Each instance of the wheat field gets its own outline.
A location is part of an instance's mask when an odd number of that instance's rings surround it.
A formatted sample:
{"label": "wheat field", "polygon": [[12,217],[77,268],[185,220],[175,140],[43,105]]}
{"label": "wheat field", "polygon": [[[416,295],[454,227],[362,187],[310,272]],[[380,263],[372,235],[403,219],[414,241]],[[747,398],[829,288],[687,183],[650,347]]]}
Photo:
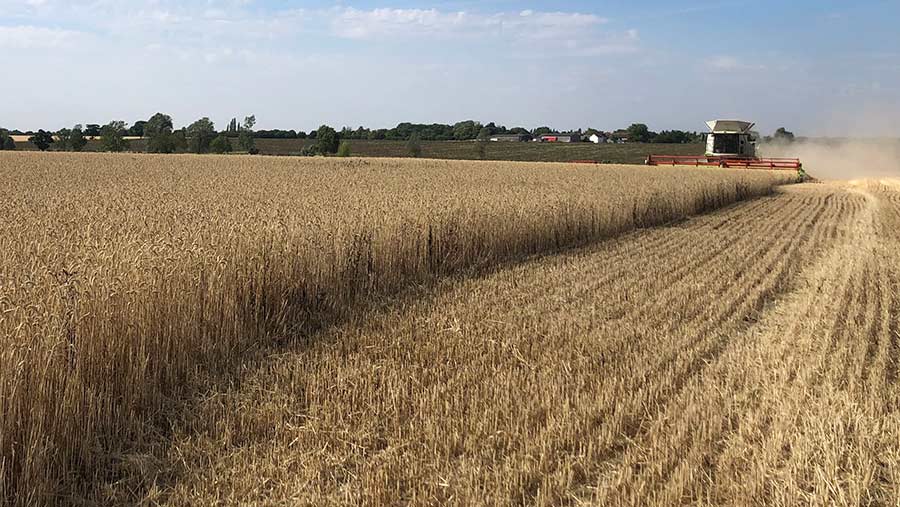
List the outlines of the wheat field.
{"label": "wheat field", "polygon": [[[888,182],[791,186],[770,196],[665,227],[639,231],[560,255],[542,257],[477,277],[452,277],[432,288],[419,289],[401,302],[386,302],[325,333],[313,344],[263,356],[235,382],[211,384],[177,416],[174,434],[161,443],[154,458],[132,463],[131,488],[150,477],[158,478],[143,499],[178,505],[816,505],[897,505],[900,500],[900,385],[897,380],[900,330],[900,192]],[[111,499],[124,488],[110,487]]]}
{"label": "wheat field", "polygon": [[[393,160],[20,153],[0,154],[0,391],[0,500],[17,506],[84,502],[124,503],[153,498],[178,502],[175,468],[165,464],[168,439],[179,438],[185,406],[223,382],[237,382],[256,360],[276,350],[317,350],[336,326],[367,319],[367,307],[402,299],[411,290],[527,258],[596,242],[635,228],[658,225],[771,192],[774,186],[792,180],[786,173],[609,166]],[[343,392],[365,403],[372,391],[350,389],[340,368],[324,373]],[[409,390],[407,402],[421,403],[430,410],[455,410],[439,396],[424,398]],[[386,399],[352,406],[345,416],[360,412],[377,413]],[[467,371],[481,377],[503,374],[482,365]],[[458,340],[446,344],[461,351],[472,345]],[[260,420],[259,432],[268,433],[270,425]],[[190,497],[203,505],[210,499]]]}

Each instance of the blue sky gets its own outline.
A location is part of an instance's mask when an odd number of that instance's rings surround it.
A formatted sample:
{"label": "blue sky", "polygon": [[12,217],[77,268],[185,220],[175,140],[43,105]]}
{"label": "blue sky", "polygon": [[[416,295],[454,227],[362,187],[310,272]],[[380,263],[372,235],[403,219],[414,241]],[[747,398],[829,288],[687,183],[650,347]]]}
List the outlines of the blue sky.
{"label": "blue sky", "polygon": [[370,1],[206,0],[200,1],[146,0],[0,0],[0,98],[0,126],[23,129],[52,128],[120,119],[130,123],[159,111],[171,114],[179,126],[206,115],[223,127],[230,117],[256,114],[259,128],[312,129],[319,125],[389,127],[401,121],[453,123],[468,118],[510,126],[612,129],[639,121],[657,129],[702,129],[704,119],[733,116],[757,121],[763,133],[783,125],[803,135],[896,135],[900,109],[900,0],[759,2],[733,1],[573,1],[556,3],[525,1]]}

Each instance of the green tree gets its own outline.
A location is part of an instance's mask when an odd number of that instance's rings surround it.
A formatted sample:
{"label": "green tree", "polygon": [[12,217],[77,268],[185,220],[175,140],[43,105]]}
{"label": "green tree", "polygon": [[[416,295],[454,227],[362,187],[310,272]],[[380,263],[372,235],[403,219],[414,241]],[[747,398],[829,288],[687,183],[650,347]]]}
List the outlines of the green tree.
{"label": "green tree", "polygon": [[349,141],[343,140],[345,141],[341,141],[340,145],[337,151],[337,156],[342,157],[347,157],[351,156],[351,146]]}
{"label": "green tree", "polygon": [[776,130],[773,137],[775,141],[790,142],[794,141],[795,137],[794,133],[785,129],[787,128],[781,127]]}
{"label": "green tree", "polygon": [[101,150],[109,152],[121,152],[125,151],[129,148],[129,144],[124,138],[125,134],[127,130],[125,122],[121,121],[112,121],[101,128],[100,132],[101,142]]}
{"label": "green tree", "polygon": [[251,132],[241,131],[238,136],[237,144],[240,150],[249,153],[255,151],[255,141]]}
{"label": "green tree", "polygon": [[188,146],[188,142],[184,127],[172,133],[171,138],[172,152],[182,151],[186,151]]}
{"label": "green tree", "polygon": [[71,130],[69,140],[69,148],[74,151],[78,152],[82,151],[87,144],[87,139],[84,135],[82,126],[80,124],[76,124]]}
{"label": "green tree", "polygon": [[52,134],[41,129],[27,140],[34,145],[41,151],[46,151],[54,141]]}
{"label": "green tree", "polygon": [[86,136],[92,137],[96,137],[100,135],[101,126],[97,124],[87,124],[84,132]]}
{"label": "green tree", "polygon": [[216,136],[215,124],[206,117],[204,117],[187,126],[186,133],[189,151],[196,153],[208,153],[210,144]]}
{"label": "green tree", "polygon": [[411,157],[418,158],[422,155],[422,148],[419,135],[415,133],[410,136],[407,142],[406,146],[408,152]]}
{"label": "green tree", "polygon": [[70,149],[70,144],[71,130],[67,128],[63,128],[56,132],[55,136],[56,138],[55,145],[55,149],[59,151],[66,151]]}
{"label": "green tree", "polygon": [[230,141],[228,137],[224,135],[219,135],[214,139],[210,142],[209,149],[211,153],[219,154],[230,153],[232,150],[232,146]]}
{"label": "green tree", "polygon": [[256,122],[256,120],[255,115],[252,115],[245,117],[243,124],[243,129],[248,131],[252,131],[255,126]]}
{"label": "green tree", "polygon": [[162,113],[155,113],[145,124],[143,128],[143,133],[147,140],[147,151],[150,153],[171,153],[176,151],[176,140],[173,135],[173,123],[171,117]]}
{"label": "green tree", "polygon": [[353,134],[353,138],[356,139],[366,139],[369,137],[370,131],[369,129],[363,127],[363,126],[359,126]]}
{"label": "green tree", "polygon": [[82,126],[79,124],[70,129],[61,129],[56,134],[56,149],[60,151],[65,151],[69,150],[79,152],[83,150],[87,143],[87,139],[84,135]]}
{"label": "green tree", "polygon": [[11,135],[8,131],[4,129],[0,129],[0,150],[7,151],[11,151],[16,149],[15,142]]}
{"label": "green tree", "polygon": [[128,129],[127,134],[128,136],[137,137],[143,137],[146,124],[149,122],[140,120],[136,122]]}
{"label": "green tree", "polygon": [[456,123],[453,127],[453,138],[457,140],[471,140],[477,137],[482,128],[481,124],[472,120],[465,121]]}
{"label": "green tree", "polygon": [[322,125],[316,132],[316,143],[317,151],[321,154],[333,154],[337,152],[340,140],[336,131],[332,128],[326,125]]}
{"label": "green tree", "polygon": [[664,130],[659,133],[653,140],[654,143],[686,144],[696,142],[699,137],[696,133],[677,130],[668,131]]}
{"label": "green tree", "polygon": [[645,143],[652,141],[656,134],[650,131],[646,124],[635,123],[630,126],[625,130],[628,132],[629,141]]}
{"label": "green tree", "polygon": [[256,123],[255,115],[251,115],[244,119],[243,127],[238,136],[238,145],[242,151],[243,151],[253,154],[258,152],[255,148],[255,142],[253,134],[253,128]]}
{"label": "green tree", "polygon": [[544,126],[536,128],[535,128],[532,133],[534,136],[538,136],[552,133],[553,131],[550,127]]}

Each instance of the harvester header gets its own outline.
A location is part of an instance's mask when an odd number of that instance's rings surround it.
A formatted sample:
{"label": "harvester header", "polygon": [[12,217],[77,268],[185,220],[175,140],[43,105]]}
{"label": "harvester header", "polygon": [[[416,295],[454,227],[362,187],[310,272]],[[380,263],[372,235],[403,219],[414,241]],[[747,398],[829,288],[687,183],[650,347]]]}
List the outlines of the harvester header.
{"label": "harvester header", "polygon": [[713,166],[728,168],[745,168],[778,169],[802,171],[802,164],[798,158],[762,158],[757,156],[756,151],[759,135],[753,131],[754,123],[740,120],[711,120],[706,123],[710,131],[707,135],[706,154],[698,156],[649,155],[645,164],[654,166],[665,165]]}

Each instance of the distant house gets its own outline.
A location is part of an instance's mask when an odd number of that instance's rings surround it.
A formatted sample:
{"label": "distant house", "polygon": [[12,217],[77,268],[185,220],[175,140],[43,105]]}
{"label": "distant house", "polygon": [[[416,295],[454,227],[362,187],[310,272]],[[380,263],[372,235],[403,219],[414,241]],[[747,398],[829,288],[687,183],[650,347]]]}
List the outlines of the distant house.
{"label": "distant house", "polygon": [[560,133],[554,133],[550,134],[545,134],[540,136],[540,142],[554,142],[567,143],[580,142],[581,138],[579,133],[568,133],[564,134]]}
{"label": "distant house", "polygon": [[488,139],[493,142],[524,142],[532,140],[532,136],[525,134],[495,134]]}
{"label": "distant house", "polygon": [[615,143],[620,144],[629,143],[629,135],[628,131],[624,130],[617,130],[610,135],[610,139]]}
{"label": "distant house", "polygon": [[591,143],[598,144],[602,144],[607,143],[608,139],[607,135],[602,133],[594,133],[588,138]]}

